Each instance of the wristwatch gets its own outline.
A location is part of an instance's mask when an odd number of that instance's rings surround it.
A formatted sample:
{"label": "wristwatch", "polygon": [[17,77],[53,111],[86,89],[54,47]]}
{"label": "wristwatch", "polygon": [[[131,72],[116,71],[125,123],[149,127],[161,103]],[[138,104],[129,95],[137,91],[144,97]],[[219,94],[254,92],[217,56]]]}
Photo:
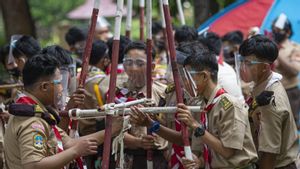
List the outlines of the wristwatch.
{"label": "wristwatch", "polygon": [[204,135],[205,133],[205,129],[203,125],[201,124],[195,129],[194,134],[195,137],[200,137]]}

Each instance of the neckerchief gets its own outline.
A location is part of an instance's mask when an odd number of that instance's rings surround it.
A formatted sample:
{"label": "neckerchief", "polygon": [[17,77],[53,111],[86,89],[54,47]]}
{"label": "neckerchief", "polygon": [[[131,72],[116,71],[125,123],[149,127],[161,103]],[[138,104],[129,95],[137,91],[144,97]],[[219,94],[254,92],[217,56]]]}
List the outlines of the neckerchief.
{"label": "neckerchief", "polygon": [[[41,118],[43,118],[51,127],[53,132],[54,132],[57,142],[57,147],[58,153],[62,152],[64,150],[63,147],[61,134],[59,132],[56,125],[59,121],[58,116],[54,115],[54,110],[49,108],[44,107],[38,100],[31,95],[26,93],[17,100],[16,103],[30,105],[35,106],[35,110],[33,111],[42,111],[42,115]],[[65,169],[66,167],[62,168]]]}
{"label": "neckerchief", "polygon": [[[207,104],[203,111],[201,112],[200,116],[200,120],[206,130],[208,129],[208,122],[207,115],[212,109],[221,96],[223,94],[227,92],[222,88],[220,89],[219,89],[214,97],[214,98],[211,103]],[[203,146],[203,156],[205,165],[205,169],[210,169],[211,167],[211,155],[208,147],[205,143]]]}

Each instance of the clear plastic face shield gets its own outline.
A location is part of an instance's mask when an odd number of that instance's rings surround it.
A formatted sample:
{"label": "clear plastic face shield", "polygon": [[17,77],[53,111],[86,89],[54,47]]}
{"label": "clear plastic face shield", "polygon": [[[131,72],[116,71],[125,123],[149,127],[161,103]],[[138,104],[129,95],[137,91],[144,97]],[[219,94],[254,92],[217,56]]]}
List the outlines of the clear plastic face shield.
{"label": "clear plastic face shield", "polygon": [[13,55],[13,49],[16,49],[16,44],[18,40],[23,36],[21,35],[12,35],[11,38],[10,43],[9,54],[7,62],[8,64],[12,64],[16,62]]}
{"label": "clear plastic face shield", "polygon": [[256,82],[260,80],[260,78],[264,71],[271,70],[271,63],[267,62],[268,61],[263,61],[259,59],[252,55],[252,56],[245,57],[239,54],[238,59],[239,57],[237,65],[239,66],[239,70],[240,79],[247,83],[253,83],[254,86]]}
{"label": "clear plastic face shield", "polygon": [[[130,55],[128,54],[126,54],[123,60],[123,64],[125,71],[128,76],[128,81],[131,85],[131,87],[140,88],[145,86],[146,84],[146,78],[147,80],[146,71],[147,64],[146,61],[146,54],[144,54],[144,51],[140,50],[142,51],[136,51],[132,53],[130,51]],[[145,56],[140,56],[143,55]]]}
{"label": "clear plastic face shield", "polygon": [[68,86],[69,86],[69,90],[68,90],[70,95],[74,93],[76,91],[77,85],[76,67],[76,63],[75,59],[73,59],[73,63],[69,65],[68,66],[69,76],[70,78]]}
{"label": "clear plastic face shield", "polygon": [[197,88],[196,84],[191,75],[183,66],[178,66],[178,68],[180,76],[181,84],[186,91],[188,92],[191,97],[196,97],[197,95]]}
{"label": "clear plastic face shield", "polygon": [[183,88],[188,92],[191,97],[196,97],[197,95],[196,89],[196,85],[190,74],[188,73],[186,69],[183,65],[184,65],[184,60],[188,57],[185,53],[178,51],[176,51],[176,59],[178,70],[180,77],[180,81]]}
{"label": "clear plastic face shield", "polygon": [[54,104],[56,109],[59,110],[64,110],[64,109],[66,105],[68,95],[69,97],[68,88],[68,84],[70,76],[70,71],[69,73],[68,67],[61,67],[60,70],[60,75],[58,79],[53,80],[54,88]]}

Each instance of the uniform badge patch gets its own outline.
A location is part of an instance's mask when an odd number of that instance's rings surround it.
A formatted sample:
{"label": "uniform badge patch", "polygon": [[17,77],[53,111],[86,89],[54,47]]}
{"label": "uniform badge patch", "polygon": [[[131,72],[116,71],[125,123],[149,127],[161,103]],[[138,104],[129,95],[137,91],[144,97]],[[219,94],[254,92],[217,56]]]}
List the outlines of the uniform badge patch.
{"label": "uniform badge patch", "polygon": [[223,97],[220,102],[221,102],[223,109],[226,111],[234,105],[229,101],[227,97]]}
{"label": "uniform badge patch", "polygon": [[41,134],[37,133],[33,136],[33,146],[38,149],[39,149],[39,150],[43,148],[44,140],[43,136]]}

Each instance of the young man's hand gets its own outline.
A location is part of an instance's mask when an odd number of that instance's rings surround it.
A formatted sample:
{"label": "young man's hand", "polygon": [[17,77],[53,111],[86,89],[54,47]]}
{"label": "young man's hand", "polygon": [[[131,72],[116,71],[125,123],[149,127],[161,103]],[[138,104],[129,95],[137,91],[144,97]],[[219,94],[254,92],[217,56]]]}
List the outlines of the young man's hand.
{"label": "young man's hand", "polygon": [[193,160],[190,160],[185,157],[182,158],[182,162],[184,169],[196,169],[200,168],[202,164],[201,163],[200,159],[194,154],[193,155]]}
{"label": "young man's hand", "polygon": [[144,135],[144,137],[143,135],[141,139],[140,137],[140,147],[141,147],[146,150],[152,149],[156,149],[158,148],[155,144],[155,136],[149,135]]}
{"label": "young man's hand", "polygon": [[75,142],[77,143],[71,148],[73,148],[75,152],[77,157],[90,155],[98,153],[97,152],[97,150],[98,144],[96,139],[79,139]]}
{"label": "young man's hand", "polygon": [[138,106],[133,106],[129,108],[131,109],[131,111],[130,115],[130,119],[131,123],[141,126],[151,127],[152,123],[154,122],[153,119],[151,119],[149,115],[140,111],[139,108],[143,106],[136,107]]}
{"label": "young man's hand", "polygon": [[181,103],[176,106],[178,107],[177,110],[178,114],[177,115],[177,119],[182,122],[184,123],[190,128],[194,130],[195,129],[199,126],[199,124],[194,118],[189,110],[188,110],[187,106]]}
{"label": "young man's hand", "polygon": [[79,107],[83,105],[84,105],[84,101],[86,94],[86,90],[82,88],[78,88],[72,95],[66,106],[66,110],[73,109],[71,108]]}

